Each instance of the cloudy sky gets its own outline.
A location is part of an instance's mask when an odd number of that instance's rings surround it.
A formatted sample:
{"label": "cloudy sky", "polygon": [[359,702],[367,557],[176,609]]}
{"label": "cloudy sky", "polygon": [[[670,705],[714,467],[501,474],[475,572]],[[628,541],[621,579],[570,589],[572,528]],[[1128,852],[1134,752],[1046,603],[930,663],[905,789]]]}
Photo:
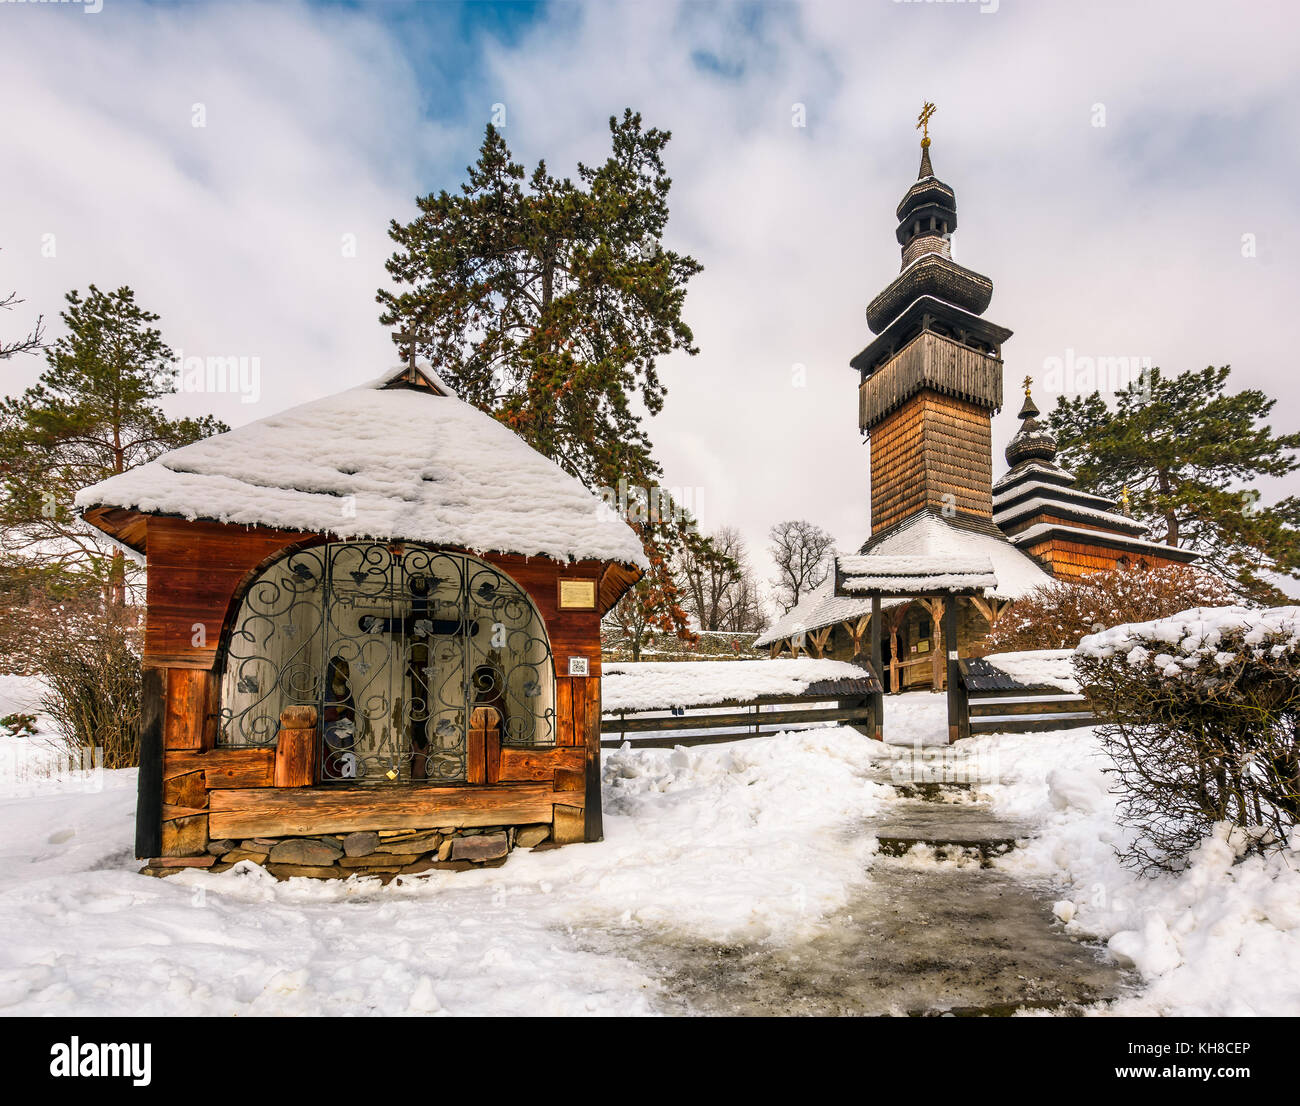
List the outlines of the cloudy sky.
{"label": "cloudy sky", "polygon": [[[935,171],[956,188],[961,216],[953,256],[995,280],[989,318],[1016,331],[1005,348],[1008,406],[995,421],[995,473],[1015,421],[1015,381],[1072,357],[1148,358],[1169,372],[1230,362],[1235,382],[1280,396],[1275,425],[1300,429],[1300,393],[1289,325],[1298,311],[1300,12],[1292,3],[921,2],[812,0],[802,4],[622,3],[139,3],[0,3],[3,168],[0,172],[0,287],[27,300],[0,323],[11,337],[41,311],[54,323],[68,288],[131,286],[184,355],[258,357],[261,396],[177,396],[173,411],[210,410],[235,425],[374,377],[392,357],[373,299],[389,249],[387,221],[411,218],[416,194],[458,186],[496,104],[505,106],[505,136],[517,158],[562,172],[604,156],[607,117],[629,105],[672,134],[670,243],[704,263],[685,306],[701,352],[664,363],[669,402],[652,429],[669,486],[702,489],[699,512],[706,527],[739,526],[766,574],[765,531],[780,518],[808,517],[854,548],[868,533],[867,453],[856,428],[856,377],[847,362],[869,339],[863,308],[899,269],[892,210],[917,171],[916,113],[925,98],[939,104],[932,128]],[[39,362],[7,362],[0,388],[11,393],[34,380]]]}

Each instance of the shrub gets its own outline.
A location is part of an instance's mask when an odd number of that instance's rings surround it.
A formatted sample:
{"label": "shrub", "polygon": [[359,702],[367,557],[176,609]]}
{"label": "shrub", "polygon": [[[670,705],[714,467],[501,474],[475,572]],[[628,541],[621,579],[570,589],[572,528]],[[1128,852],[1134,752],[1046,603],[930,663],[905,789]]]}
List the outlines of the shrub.
{"label": "shrub", "polygon": [[1084,639],[1075,654],[1075,668],[1102,723],[1098,731],[1118,786],[1120,821],[1136,831],[1132,844],[1117,849],[1124,860],[1142,869],[1178,870],[1216,823],[1227,822],[1245,829],[1250,851],[1260,852],[1285,844],[1300,815],[1300,607],[1261,610],[1226,607],[1193,609],[1159,621],[1121,626]]}
{"label": "shrub", "polygon": [[0,718],[0,729],[10,736],[21,737],[33,736],[37,733],[37,717],[28,713],[16,712]]}
{"label": "shrub", "polygon": [[1184,566],[1124,567],[1092,574],[1077,581],[1056,581],[1037,587],[1014,602],[985,640],[992,652],[1074,648],[1084,635],[1120,624],[1142,622],[1170,616],[1192,607],[1230,604],[1234,596],[1220,580],[1200,570]]}
{"label": "shrub", "polygon": [[44,634],[34,647],[34,662],[50,691],[41,700],[42,709],[57,723],[74,755],[102,747],[104,767],[112,769],[137,766],[139,757],[138,731],[141,707],[141,668],[137,620],[132,608],[116,608],[87,597],[79,603],[64,605],[59,635]]}

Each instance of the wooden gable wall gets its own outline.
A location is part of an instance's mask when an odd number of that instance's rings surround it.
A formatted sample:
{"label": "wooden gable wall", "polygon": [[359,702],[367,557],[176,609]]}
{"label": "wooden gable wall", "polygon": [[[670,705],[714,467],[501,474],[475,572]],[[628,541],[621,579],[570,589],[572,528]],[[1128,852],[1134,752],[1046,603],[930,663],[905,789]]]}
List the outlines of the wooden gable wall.
{"label": "wooden gable wall", "polygon": [[[147,524],[148,574],[144,658],[146,673],[146,731],[141,752],[155,749],[159,764],[142,767],[139,855],[184,856],[203,851],[213,818],[222,835],[301,821],[304,791],[273,787],[274,748],[216,748],[220,647],[244,589],[266,565],[293,548],[325,540],[316,534],[151,516]],[[333,829],[405,828],[420,818],[433,825],[481,825],[515,818],[526,805],[529,820],[552,822],[555,841],[600,840],[603,830],[599,800],[600,678],[600,611],[560,610],[558,596],[560,579],[589,579],[608,594],[621,567],[594,561],[567,564],[515,555],[488,554],[481,557],[514,580],[533,600],[546,628],[555,665],[557,729],[555,747],[531,749],[501,748],[471,774],[491,787],[352,789],[332,806],[329,821]],[[585,658],[589,676],[569,676],[569,659]],[[528,795],[508,793],[511,787],[528,791]]]}

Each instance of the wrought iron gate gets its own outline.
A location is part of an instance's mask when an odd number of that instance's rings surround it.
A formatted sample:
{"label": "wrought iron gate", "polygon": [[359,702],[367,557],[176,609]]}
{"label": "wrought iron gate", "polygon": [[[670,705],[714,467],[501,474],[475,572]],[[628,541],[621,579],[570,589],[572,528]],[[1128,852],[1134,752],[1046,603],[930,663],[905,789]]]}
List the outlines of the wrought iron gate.
{"label": "wrought iron gate", "polygon": [[221,743],[231,745],[274,745],[280,711],[292,704],[311,704],[319,710],[321,781],[380,783],[463,781],[467,776],[468,724],[474,707],[491,706],[499,712],[504,745],[553,745],[555,730],[553,662],[544,627],[530,600],[512,580],[487,563],[466,555],[420,546],[351,542],[327,544],[295,552],[264,571],[247,591],[226,644],[220,716]]}

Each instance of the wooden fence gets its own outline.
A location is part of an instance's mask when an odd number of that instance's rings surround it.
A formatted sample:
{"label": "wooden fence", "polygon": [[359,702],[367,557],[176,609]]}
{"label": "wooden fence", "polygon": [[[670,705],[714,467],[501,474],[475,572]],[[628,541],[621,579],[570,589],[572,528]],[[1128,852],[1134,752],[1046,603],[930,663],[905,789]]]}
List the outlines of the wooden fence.
{"label": "wooden fence", "polygon": [[[879,681],[868,667],[861,678],[813,682],[800,694],[761,696],[744,700],[728,699],[669,709],[604,712],[601,724],[602,748],[618,748],[628,739],[638,748],[667,748],[731,742],[771,734],[799,726],[830,723],[848,724],[869,737],[880,736],[877,713],[883,700]],[[980,658],[958,660],[961,679],[950,691],[950,722],[956,719],[954,738],[983,734],[1040,732],[1094,725],[1097,721],[1086,697],[1050,685],[1021,683]]]}
{"label": "wooden fence", "polygon": [[[628,739],[637,748],[668,748],[729,742],[773,734],[797,726],[831,723],[849,724],[869,737],[873,735],[880,684],[870,669],[864,669],[862,678],[815,681],[799,694],[760,696],[744,700],[729,699],[655,711],[609,711],[601,717],[602,748],[618,748]],[[728,730],[722,733],[698,733],[702,730]]]}
{"label": "wooden fence", "polygon": [[1043,684],[1022,684],[980,658],[959,661],[962,676],[965,722],[961,736],[975,736],[988,733],[1013,733],[1040,732],[1095,725],[1097,721],[1085,696]]}

